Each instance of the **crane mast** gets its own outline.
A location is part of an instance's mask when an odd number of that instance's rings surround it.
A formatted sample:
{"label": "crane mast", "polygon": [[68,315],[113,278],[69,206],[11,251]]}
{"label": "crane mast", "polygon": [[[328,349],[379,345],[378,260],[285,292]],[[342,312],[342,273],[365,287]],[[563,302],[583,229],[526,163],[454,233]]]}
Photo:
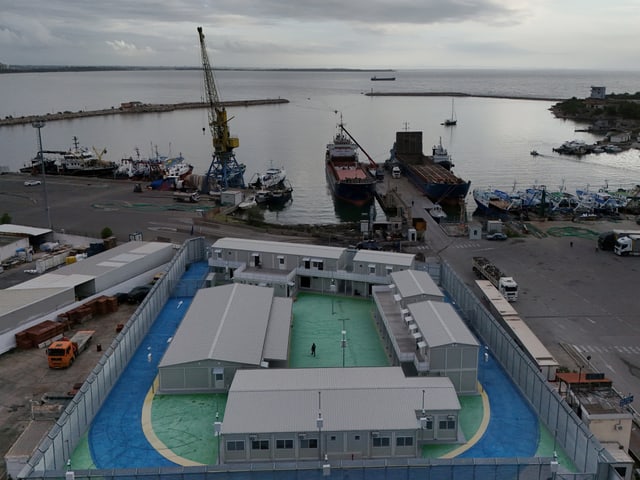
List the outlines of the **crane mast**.
{"label": "crane mast", "polygon": [[238,164],[233,149],[239,146],[239,138],[231,136],[229,131],[227,113],[225,108],[220,101],[207,51],[202,27],[197,27],[199,37],[208,111],[208,121],[214,149],[212,161],[208,170],[202,190],[207,194],[213,180],[218,188],[245,187],[243,175],[246,168],[244,164]]}

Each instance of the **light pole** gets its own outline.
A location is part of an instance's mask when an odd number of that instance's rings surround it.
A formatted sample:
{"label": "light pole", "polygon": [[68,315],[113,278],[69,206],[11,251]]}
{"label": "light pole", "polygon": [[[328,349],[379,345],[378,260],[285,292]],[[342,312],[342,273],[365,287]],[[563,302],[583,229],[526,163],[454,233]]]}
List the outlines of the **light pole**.
{"label": "light pole", "polygon": [[336,288],[335,279],[331,278],[330,284],[331,302],[332,315],[336,314],[335,313],[334,304],[334,297],[336,292]]}
{"label": "light pole", "polygon": [[219,420],[219,412],[216,412],[216,420],[214,424],[214,430],[215,436],[217,440],[217,464],[220,464],[220,439],[221,427],[221,423]]}
{"label": "light pole", "polygon": [[40,167],[42,171],[43,185],[45,207],[47,218],[47,224],[49,229],[52,229],[52,226],[48,201],[46,181],[46,177],[44,160],[43,153],[41,133],[41,129],[45,126],[45,122],[39,120],[32,123],[32,127],[38,129],[38,159],[40,163]]}
{"label": "light pole", "polygon": [[323,420],[321,410],[321,393],[319,390],[318,394],[319,404],[319,409],[318,416],[316,420],[316,425],[318,429],[319,434],[318,439],[318,444],[319,460],[322,460],[322,436]]}
{"label": "light pole", "polygon": [[346,330],[343,329],[341,333],[342,335],[341,343],[342,353],[342,366],[344,369],[345,365],[345,352],[347,344],[346,334]]}

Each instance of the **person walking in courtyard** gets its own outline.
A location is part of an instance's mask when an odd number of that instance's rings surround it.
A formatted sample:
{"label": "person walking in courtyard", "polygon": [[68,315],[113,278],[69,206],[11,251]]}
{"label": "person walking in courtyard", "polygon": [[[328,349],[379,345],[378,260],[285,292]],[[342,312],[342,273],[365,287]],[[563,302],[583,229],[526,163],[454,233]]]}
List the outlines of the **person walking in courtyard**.
{"label": "person walking in courtyard", "polygon": [[311,355],[315,357],[316,355],[316,344],[314,343],[312,343],[311,348]]}

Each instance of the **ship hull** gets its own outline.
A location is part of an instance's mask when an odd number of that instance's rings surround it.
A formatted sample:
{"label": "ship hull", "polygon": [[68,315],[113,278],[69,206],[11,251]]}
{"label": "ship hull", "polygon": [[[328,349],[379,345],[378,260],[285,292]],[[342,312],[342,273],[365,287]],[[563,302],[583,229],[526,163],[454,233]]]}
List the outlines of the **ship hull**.
{"label": "ship hull", "polygon": [[361,171],[366,176],[366,180],[357,182],[352,182],[348,180],[342,181],[337,178],[335,167],[331,162],[327,162],[325,171],[328,185],[334,197],[344,202],[358,206],[362,206],[372,201],[374,197],[376,181],[374,177],[362,167],[360,166]]}
{"label": "ship hull", "polygon": [[470,181],[464,181],[455,176],[447,169],[438,165],[430,165],[429,168],[421,168],[417,166],[407,166],[406,173],[409,180],[428,198],[434,202],[442,204],[449,204],[458,203],[466,198],[470,188]]}

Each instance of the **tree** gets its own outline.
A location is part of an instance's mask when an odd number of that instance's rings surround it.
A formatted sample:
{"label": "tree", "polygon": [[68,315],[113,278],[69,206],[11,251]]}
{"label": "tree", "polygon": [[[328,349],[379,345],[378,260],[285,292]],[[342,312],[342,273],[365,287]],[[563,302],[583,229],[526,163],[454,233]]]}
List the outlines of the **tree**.
{"label": "tree", "polygon": [[104,227],[101,232],[101,238],[104,239],[111,237],[113,234],[112,230],[108,227]]}

